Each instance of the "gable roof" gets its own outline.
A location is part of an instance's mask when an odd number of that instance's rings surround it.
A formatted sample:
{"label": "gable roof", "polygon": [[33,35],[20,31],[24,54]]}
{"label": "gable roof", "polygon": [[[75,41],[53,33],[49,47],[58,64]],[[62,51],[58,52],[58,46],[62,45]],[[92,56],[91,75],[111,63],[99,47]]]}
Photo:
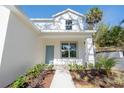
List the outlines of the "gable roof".
{"label": "gable roof", "polygon": [[56,14],[52,16],[54,18],[67,12],[69,12],[73,13],[82,17],[86,17],[84,15],[78,12],[68,8],[68,9],[65,10]]}

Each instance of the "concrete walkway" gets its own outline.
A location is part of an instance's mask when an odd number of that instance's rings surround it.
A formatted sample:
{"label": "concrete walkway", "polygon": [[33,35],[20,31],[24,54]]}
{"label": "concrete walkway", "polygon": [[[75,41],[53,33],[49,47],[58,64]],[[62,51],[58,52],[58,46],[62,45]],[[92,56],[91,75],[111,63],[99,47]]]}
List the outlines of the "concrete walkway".
{"label": "concrete walkway", "polygon": [[51,84],[50,88],[75,88],[74,83],[71,76],[69,71],[68,70],[66,66],[56,66],[55,69],[56,67],[56,71]]}

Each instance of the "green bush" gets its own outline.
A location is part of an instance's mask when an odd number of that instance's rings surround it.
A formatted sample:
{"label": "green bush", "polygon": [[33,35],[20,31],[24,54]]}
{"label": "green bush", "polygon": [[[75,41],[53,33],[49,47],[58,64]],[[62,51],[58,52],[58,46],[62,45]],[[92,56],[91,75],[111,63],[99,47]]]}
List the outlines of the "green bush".
{"label": "green bush", "polygon": [[69,70],[72,70],[70,71],[74,70],[74,68],[73,64],[68,64],[69,68]]}
{"label": "green bush", "polygon": [[95,68],[98,70],[102,69],[102,64],[100,62],[96,62],[95,64]]}
{"label": "green bush", "polygon": [[72,70],[72,64],[68,64],[69,70]]}
{"label": "green bush", "polygon": [[69,64],[68,67],[69,65],[69,69],[75,71],[73,70],[77,70],[77,64]]}
{"label": "green bush", "polygon": [[77,70],[81,71],[85,69],[86,68],[82,65],[76,64],[69,64],[68,67],[69,65],[69,70]]}
{"label": "green bush", "polygon": [[54,65],[52,64],[45,64],[44,66],[45,70],[53,70]]}
{"label": "green bush", "polygon": [[10,87],[15,88],[22,88],[26,87],[26,77],[25,76],[21,76],[13,82],[10,86]]}
{"label": "green bush", "polygon": [[123,48],[124,44],[124,28],[119,26],[115,26],[111,27],[104,24],[102,24],[98,26],[98,29],[94,36],[94,42],[95,40],[94,44],[95,43],[97,47],[121,47],[122,46]]}
{"label": "green bush", "polygon": [[44,68],[44,64],[40,65],[42,64],[38,64],[32,68],[28,70],[27,75],[34,75],[32,76],[36,77],[41,73]]}
{"label": "green bush", "polygon": [[88,66],[89,69],[93,69],[94,67],[95,66],[91,63],[89,63]]}
{"label": "green bush", "polygon": [[48,64],[48,70],[53,70],[54,65],[50,64],[49,66]]}
{"label": "green bush", "polygon": [[77,70],[82,71],[86,68],[82,65],[77,64],[76,67]]}
{"label": "green bush", "polygon": [[111,71],[112,67],[114,67],[117,63],[117,61],[113,58],[101,57],[100,57],[98,61],[99,61],[99,62],[106,71],[106,72],[108,76]]}
{"label": "green bush", "polygon": [[38,77],[41,72],[45,69],[50,70],[52,70],[53,66],[54,65],[44,64],[39,64],[35,65],[32,69],[31,67],[24,76],[21,76],[12,83],[9,87],[16,88],[23,88],[27,86],[25,85],[29,82],[27,81],[30,81],[30,79],[32,79]]}

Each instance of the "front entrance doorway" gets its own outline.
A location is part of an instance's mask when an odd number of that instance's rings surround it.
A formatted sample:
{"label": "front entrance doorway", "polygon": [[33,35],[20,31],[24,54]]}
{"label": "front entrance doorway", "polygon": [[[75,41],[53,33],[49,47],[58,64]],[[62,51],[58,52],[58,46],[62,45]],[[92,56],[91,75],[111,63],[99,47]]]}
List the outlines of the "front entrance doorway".
{"label": "front entrance doorway", "polygon": [[46,54],[45,59],[45,63],[48,64],[52,62],[53,62],[54,56],[54,46],[52,45],[47,45],[46,48]]}

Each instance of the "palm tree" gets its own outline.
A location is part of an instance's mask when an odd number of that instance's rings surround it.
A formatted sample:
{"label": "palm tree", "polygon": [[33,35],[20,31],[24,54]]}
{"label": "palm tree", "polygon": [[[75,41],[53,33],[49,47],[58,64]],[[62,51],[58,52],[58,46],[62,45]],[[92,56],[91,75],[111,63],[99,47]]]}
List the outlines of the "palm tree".
{"label": "palm tree", "polygon": [[116,59],[115,61],[115,58],[111,58],[103,56],[99,56],[98,61],[97,59],[98,62],[96,63],[99,63],[101,67],[103,67],[105,70],[108,77],[110,73],[112,68],[113,67],[118,63]]}
{"label": "palm tree", "polygon": [[94,28],[95,24],[100,23],[98,22],[102,20],[103,12],[98,8],[93,8],[91,9],[90,10],[88,14],[86,14],[86,22],[89,26],[90,31],[92,28],[93,30],[93,26]]}
{"label": "palm tree", "polygon": [[124,19],[120,22],[119,26],[122,26],[120,25],[124,24]]}
{"label": "palm tree", "polygon": [[[106,41],[105,37],[106,39],[105,34],[107,35],[108,32],[110,28],[108,25],[102,23],[100,24],[99,25],[97,31],[94,36],[94,40],[95,44],[97,47],[102,46],[104,46]],[[104,37],[103,38],[103,36],[104,36]]]}

